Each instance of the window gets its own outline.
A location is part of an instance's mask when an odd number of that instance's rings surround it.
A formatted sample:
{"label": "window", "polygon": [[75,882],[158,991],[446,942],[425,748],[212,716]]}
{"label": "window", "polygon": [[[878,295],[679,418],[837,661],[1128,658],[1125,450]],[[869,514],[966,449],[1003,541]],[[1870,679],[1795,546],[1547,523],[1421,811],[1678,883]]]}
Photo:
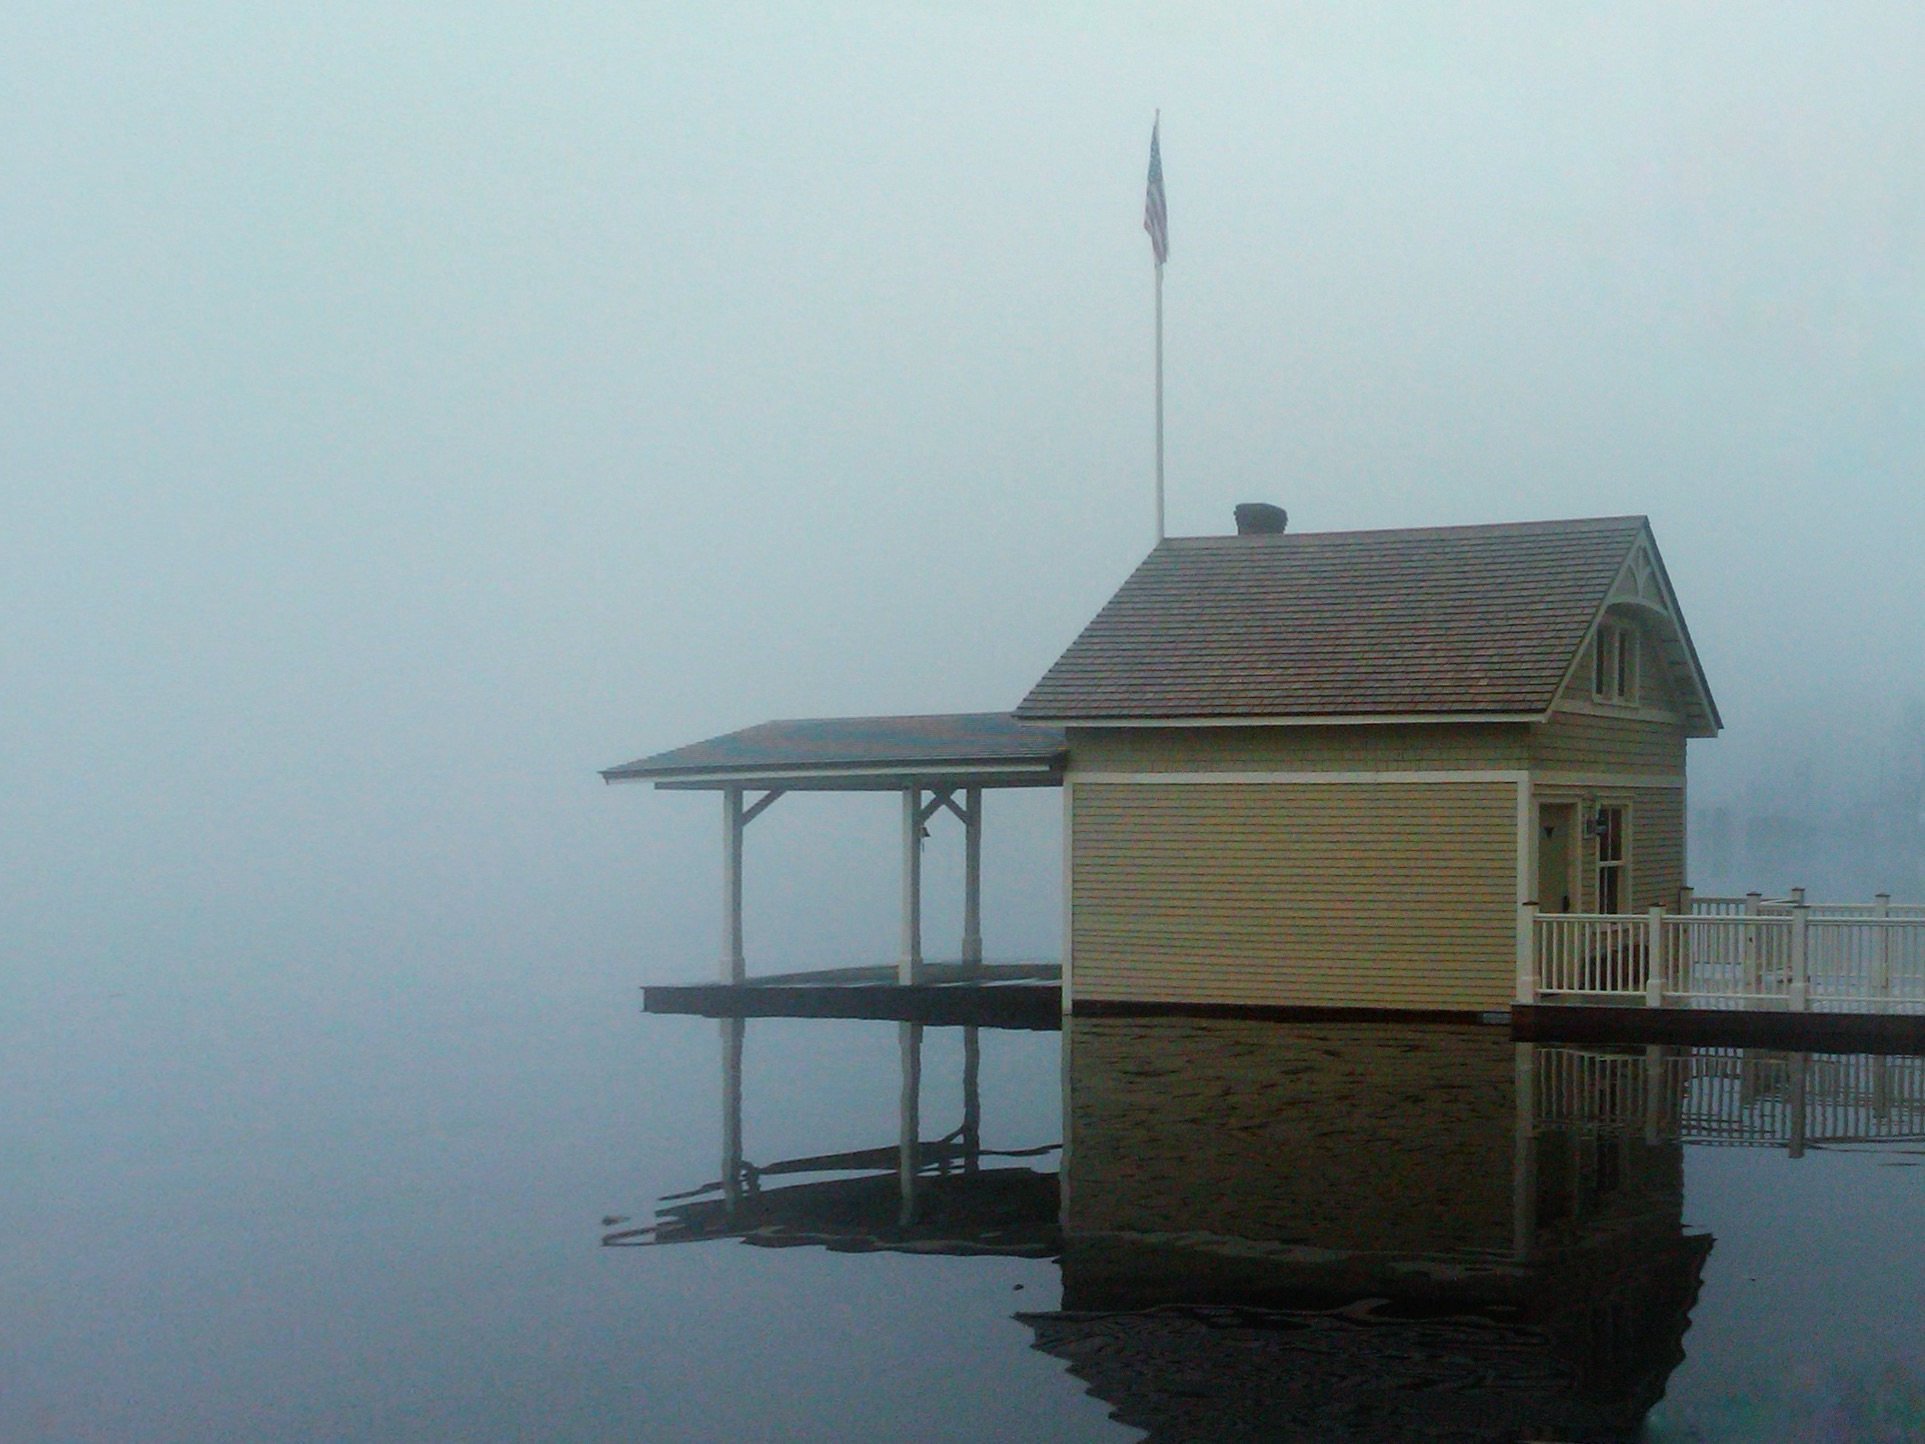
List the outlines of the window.
{"label": "window", "polygon": [[1626,911],[1629,898],[1626,873],[1627,849],[1627,809],[1622,806],[1602,806],[1595,815],[1594,829],[1597,839],[1597,909],[1599,913],[1614,914]]}
{"label": "window", "polygon": [[1594,695],[1598,700],[1634,704],[1638,701],[1639,650],[1637,632],[1623,625],[1607,623],[1600,626],[1594,646]]}

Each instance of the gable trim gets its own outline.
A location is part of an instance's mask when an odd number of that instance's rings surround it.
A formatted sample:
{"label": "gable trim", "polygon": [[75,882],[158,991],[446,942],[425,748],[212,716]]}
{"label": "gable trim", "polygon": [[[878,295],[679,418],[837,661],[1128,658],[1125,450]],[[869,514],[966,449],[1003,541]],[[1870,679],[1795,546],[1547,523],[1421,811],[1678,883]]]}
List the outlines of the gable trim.
{"label": "gable trim", "polygon": [[[1581,664],[1596,640],[1603,620],[1612,606],[1630,606],[1664,619],[1680,643],[1686,664],[1686,680],[1695,697],[1686,697],[1682,720],[1688,735],[1715,736],[1722,728],[1722,722],[1659,551],[1647,521],[1629,546],[1617,574],[1595,610],[1583,638],[1567,665],[1546,717],[1559,710],[1581,710],[1579,692],[1588,698],[1588,689],[1572,690]],[[1647,558],[1662,597],[1655,603],[1643,597],[1635,584],[1626,589],[1626,578],[1640,558]],[[1697,732],[1692,712],[1699,709],[1711,732]],[[1634,714],[1627,709],[1622,715],[1630,719]]]}

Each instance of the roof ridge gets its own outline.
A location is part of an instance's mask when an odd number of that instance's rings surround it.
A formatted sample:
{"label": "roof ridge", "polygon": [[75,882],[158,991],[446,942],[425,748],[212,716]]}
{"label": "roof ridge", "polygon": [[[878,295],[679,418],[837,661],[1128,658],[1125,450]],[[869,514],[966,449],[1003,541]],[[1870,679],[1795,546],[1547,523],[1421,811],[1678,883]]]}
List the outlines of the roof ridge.
{"label": "roof ridge", "polygon": [[1603,532],[1649,526],[1649,516],[1644,514],[1626,514],[1613,516],[1553,519],[1521,522],[1443,525],[1424,527],[1364,528],[1324,531],[1300,531],[1253,535],[1214,533],[1164,538],[1164,545],[1188,546],[1214,543],[1257,544],[1278,544],[1310,538],[1331,539],[1366,537],[1382,539],[1406,537],[1412,538],[1457,537],[1477,535],[1535,535],[1592,531]]}

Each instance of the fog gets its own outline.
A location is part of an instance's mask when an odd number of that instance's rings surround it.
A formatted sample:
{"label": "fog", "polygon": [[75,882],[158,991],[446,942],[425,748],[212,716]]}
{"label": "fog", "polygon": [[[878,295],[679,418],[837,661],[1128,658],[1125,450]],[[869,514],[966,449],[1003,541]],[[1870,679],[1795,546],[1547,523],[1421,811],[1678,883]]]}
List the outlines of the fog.
{"label": "fog", "polygon": [[[75,1097],[91,1119],[239,1106],[220,1069],[244,1069],[263,1117],[358,1084],[343,1072],[469,1067],[505,1095],[533,1081],[454,1052],[560,1000],[640,1036],[636,984],[711,975],[719,944],[714,798],[603,786],[595,769],[775,716],[1002,709],[1016,702],[1152,543],[1151,262],[1140,220],[1150,118],[1160,106],[1173,247],[1166,278],[1170,530],[1225,532],[1235,501],[1274,500],[1305,530],[1648,512],[1726,719],[1724,738],[1692,745],[1694,863],[1731,887],[1919,885],[1920,536],[1925,535],[1925,18],[1915,6],[1321,6],[928,4],[919,7],[20,3],[0,9],[0,906],[7,1064],[16,1145]],[[884,961],[895,943],[892,799],[787,798],[750,838],[750,966]],[[992,956],[1056,954],[1057,801],[1042,792],[990,800],[986,928]],[[955,931],[954,838],[938,831],[929,902],[932,952]]]}

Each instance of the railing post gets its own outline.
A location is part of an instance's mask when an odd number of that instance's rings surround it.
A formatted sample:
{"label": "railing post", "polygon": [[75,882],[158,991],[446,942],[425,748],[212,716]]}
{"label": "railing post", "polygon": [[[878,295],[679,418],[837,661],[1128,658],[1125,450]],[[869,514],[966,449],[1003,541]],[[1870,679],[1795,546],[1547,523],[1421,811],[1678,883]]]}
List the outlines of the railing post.
{"label": "railing post", "polygon": [[1521,1004],[1530,1004],[1536,1000],[1538,985],[1536,934],[1536,902],[1527,901],[1519,904],[1516,943],[1515,971],[1516,1001]]}
{"label": "railing post", "polygon": [[1809,1006],[1809,907],[1802,902],[1794,904],[1792,912],[1792,941],[1791,974],[1788,1005],[1791,1011],[1800,1012],[1807,1011]]}
{"label": "railing post", "polygon": [[[1741,949],[1742,992],[1750,999],[1762,994],[1762,973],[1760,955],[1761,939],[1759,925],[1753,921],[1744,926]],[[1745,916],[1756,919],[1762,912],[1762,894],[1754,890],[1746,895]]]}
{"label": "railing post", "polygon": [[1892,989],[1890,946],[1890,929],[1885,924],[1890,914],[1891,894],[1882,892],[1875,895],[1874,916],[1880,921],[1875,930],[1877,935],[1875,987],[1880,996],[1889,997]]}
{"label": "railing post", "polygon": [[1683,885],[1679,887],[1678,906],[1678,912],[1681,916],[1689,918],[1693,913],[1694,905],[1694,889],[1688,885]]}
{"label": "railing post", "polygon": [[1663,1003],[1663,973],[1662,966],[1664,923],[1662,906],[1652,904],[1647,913],[1645,1000],[1648,1007],[1660,1007]]}
{"label": "railing post", "polygon": [[1795,886],[1788,890],[1790,903],[1795,906],[1806,906],[1806,888],[1802,886]]}

